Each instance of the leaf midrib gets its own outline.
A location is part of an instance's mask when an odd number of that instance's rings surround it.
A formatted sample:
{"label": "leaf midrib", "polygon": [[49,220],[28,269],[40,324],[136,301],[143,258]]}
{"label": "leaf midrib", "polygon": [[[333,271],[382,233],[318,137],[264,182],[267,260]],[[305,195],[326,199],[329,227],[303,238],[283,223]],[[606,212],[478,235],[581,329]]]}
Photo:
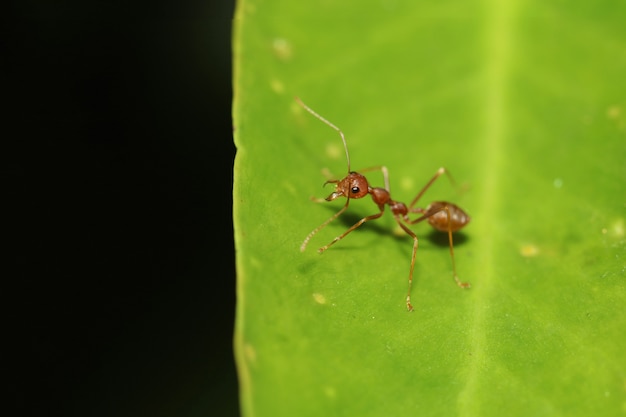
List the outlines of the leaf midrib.
{"label": "leaf midrib", "polygon": [[482,415],[481,405],[475,401],[481,389],[481,373],[488,361],[486,354],[488,343],[485,331],[489,301],[491,297],[492,282],[496,277],[494,269],[494,236],[496,236],[494,224],[490,219],[496,219],[499,208],[500,184],[498,180],[505,168],[502,149],[507,138],[507,101],[508,85],[511,63],[510,53],[513,46],[514,17],[517,5],[512,1],[487,1],[485,5],[485,27],[484,38],[485,54],[484,81],[485,85],[484,112],[484,131],[482,135],[482,154],[485,158],[481,161],[483,170],[480,176],[482,181],[479,212],[482,218],[480,247],[476,254],[482,258],[477,264],[482,266],[480,274],[475,277],[477,281],[473,289],[473,309],[469,318],[471,358],[467,363],[465,385],[461,391],[457,402],[459,415],[466,416]]}

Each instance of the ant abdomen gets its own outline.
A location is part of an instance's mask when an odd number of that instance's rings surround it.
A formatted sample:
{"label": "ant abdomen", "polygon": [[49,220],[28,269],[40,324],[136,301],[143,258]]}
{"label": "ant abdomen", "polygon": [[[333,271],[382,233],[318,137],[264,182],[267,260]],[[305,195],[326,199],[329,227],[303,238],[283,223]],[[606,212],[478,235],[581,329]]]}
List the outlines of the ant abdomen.
{"label": "ant abdomen", "polygon": [[428,223],[434,228],[443,232],[456,232],[468,224],[471,219],[462,209],[453,203],[445,202],[432,202],[423,212],[429,216],[427,219]]}

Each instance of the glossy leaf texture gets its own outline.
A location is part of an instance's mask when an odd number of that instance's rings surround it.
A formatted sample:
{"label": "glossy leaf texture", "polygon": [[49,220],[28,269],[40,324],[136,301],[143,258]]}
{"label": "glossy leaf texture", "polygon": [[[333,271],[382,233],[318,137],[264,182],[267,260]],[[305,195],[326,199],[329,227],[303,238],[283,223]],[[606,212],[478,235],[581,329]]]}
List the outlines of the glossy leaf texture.
{"label": "glossy leaf texture", "polygon": [[[245,416],[491,416],[577,416],[626,414],[626,49],[626,4],[613,1],[432,1],[382,0],[297,2],[282,0],[239,0],[234,23],[234,137],[237,148],[233,191],[238,283],[235,349],[240,380],[242,409]],[[299,248],[306,235],[343,207],[345,200],[315,203],[309,197],[327,197],[334,189],[324,181],[346,175],[347,165],[339,134],[297,106],[295,95],[344,131],[349,148],[352,171],[383,164],[389,168],[392,198],[409,203],[441,165],[453,173],[454,183],[442,177],[426,193],[419,205],[439,200],[452,201],[465,209],[473,219],[455,238],[455,257],[460,279],[472,282],[471,290],[454,285],[446,236],[431,230],[426,223],[411,227],[420,238],[412,294],[415,311],[409,314],[404,305],[413,240],[398,227],[389,213],[360,227],[321,255],[316,251],[361,218],[379,211],[369,197],[351,201],[347,211],[313,237],[304,253]],[[365,172],[372,186],[384,186],[381,172]]]}

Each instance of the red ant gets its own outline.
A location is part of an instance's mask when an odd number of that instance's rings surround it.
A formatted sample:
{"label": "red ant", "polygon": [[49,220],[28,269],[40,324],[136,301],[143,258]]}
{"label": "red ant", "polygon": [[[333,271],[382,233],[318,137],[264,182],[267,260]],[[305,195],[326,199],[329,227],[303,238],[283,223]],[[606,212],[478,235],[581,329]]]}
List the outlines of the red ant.
{"label": "red ant", "polygon": [[[469,223],[470,217],[459,207],[453,203],[442,201],[433,202],[425,208],[418,208],[414,206],[430,186],[444,173],[453,181],[451,176],[445,168],[439,168],[436,173],[411,202],[408,207],[403,203],[391,199],[388,174],[388,169],[384,166],[371,167],[361,172],[380,170],[384,178],[385,188],[371,187],[364,175],[350,170],[350,159],[347,144],[343,133],[340,129],[313,110],[296,97],[296,101],[306,110],[318,119],[338,132],[342,140],[346,155],[348,172],[347,176],[340,180],[328,180],[324,184],[335,184],[335,191],[323,200],[332,201],[340,197],[346,197],[346,202],[343,208],[308,234],[300,247],[301,251],[305,250],[311,238],[324,227],[342,214],[348,208],[350,199],[358,199],[370,194],[374,203],[378,206],[379,212],[362,218],[343,233],[335,238],[328,244],[317,250],[321,253],[369,220],[377,219],[382,216],[386,205],[388,205],[397,223],[407,234],[413,238],[413,248],[409,276],[406,304],[408,311],[412,311],[413,307],[410,300],[412,286],[414,266],[418,247],[418,239],[416,235],[407,225],[415,224],[425,220],[434,228],[448,234],[450,252],[454,278],[459,287],[469,288],[470,284],[459,280],[456,271],[454,256],[452,233],[459,230]],[[422,215],[414,220],[409,218],[408,213],[417,213]]]}

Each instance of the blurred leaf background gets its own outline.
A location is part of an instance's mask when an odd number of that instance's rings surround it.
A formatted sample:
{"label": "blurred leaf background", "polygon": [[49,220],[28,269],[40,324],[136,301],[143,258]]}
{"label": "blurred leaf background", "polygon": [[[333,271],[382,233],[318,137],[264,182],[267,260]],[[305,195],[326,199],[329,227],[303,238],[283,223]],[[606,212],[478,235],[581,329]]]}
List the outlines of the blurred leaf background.
{"label": "blurred leaf background", "polygon": [[[394,415],[501,415],[619,415],[626,414],[625,220],[626,214],[626,42],[626,4],[612,1],[539,2],[419,1],[302,2],[241,0],[237,6],[234,37],[234,122],[236,147],[234,213],[238,279],[238,299],[235,342],[243,412],[245,416]],[[341,208],[344,202],[314,204],[308,197],[326,197],[332,187],[322,188],[325,169],[337,176],[345,175],[345,158],[338,134],[298,107],[292,98],[296,95],[346,133],[353,169],[383,164],[389,168],[393,198],[408,203],[441,165],[447,167],[456,178],[457,188],[442,178],[426,194],[421,204],[443,199],[457,203],[472,216],[472,222],[457,237],[455,251],[459,278],[472,282],[471,290],[461,290],[452,281],[446,240],[423,224],[413,227],[420,238],[413,289],[414,313],[406,313],[404,303],[412,240],[397,229],[390,214],[366,224],[320,256],[315,251],[360,218],[378,211],[368,198],[351,202],[349,211],[314,237],[305,253],[298,250],[304,236]],[[372,185],[383,186],[380,174],[368,173]]]}

